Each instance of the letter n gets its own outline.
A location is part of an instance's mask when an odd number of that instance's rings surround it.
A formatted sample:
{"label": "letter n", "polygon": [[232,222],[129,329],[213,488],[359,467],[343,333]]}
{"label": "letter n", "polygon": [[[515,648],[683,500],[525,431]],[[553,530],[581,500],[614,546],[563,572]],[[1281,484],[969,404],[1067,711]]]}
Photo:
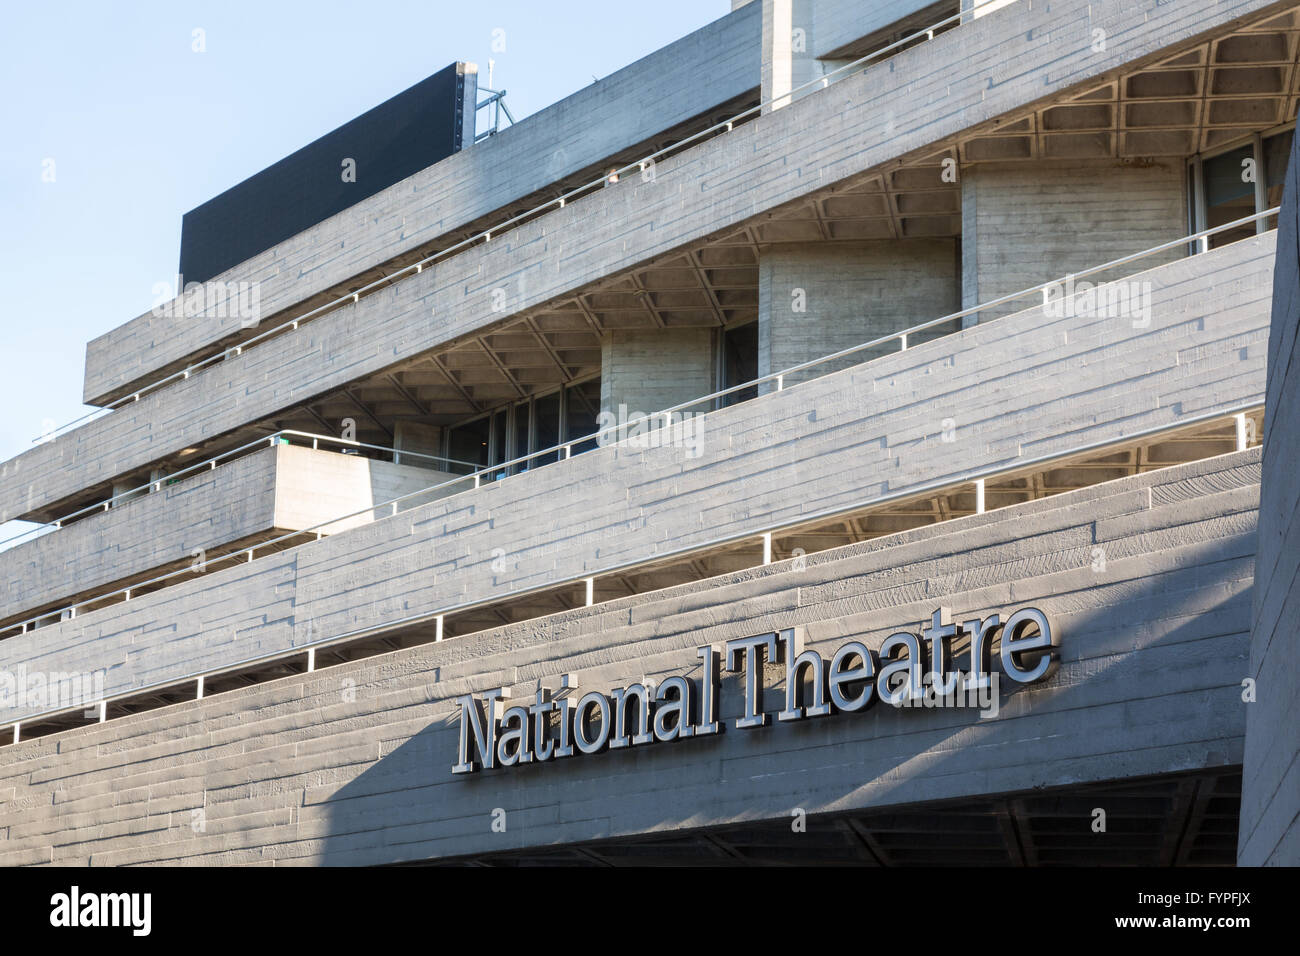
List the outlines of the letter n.
{"label": "letter n", "polygon": [[[497,729],[502,710],[502,698],[507,689],[499,688],[486,693],[481,701],[469,695],[460,698],[460,719],[458,761],[452,768],[453,773],[469,773],[481,769],[491,769],[495,766]],[[471,734],[477,759],[470,753],[470,742]]]}

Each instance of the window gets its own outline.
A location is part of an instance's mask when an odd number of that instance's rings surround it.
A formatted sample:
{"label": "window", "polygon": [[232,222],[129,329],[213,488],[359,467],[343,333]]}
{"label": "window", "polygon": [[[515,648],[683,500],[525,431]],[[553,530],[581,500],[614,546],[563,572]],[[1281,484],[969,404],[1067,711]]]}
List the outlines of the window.
{"label": "window", "polygon": [[[1192,229],[1198,232],[1254,215],[1280,203],[1294,129],[1290,128],[1255,136],[1234,146],[1194,158],[1189,165]],[[1209,248],[1217,248],[1275,227],[1276,216],[1217,233],[1207,238]]]}
{"label": "window", "polygon": [[[726,329],[722,332],[723,347],[721,380],[727,388],[755,379],[758,375],[758,340],[759,322],[755,320],[746,324]],[[722,397],[721,405],[728,406],[754,398],[758,393],[757,386],[730,393]]]}
{"label": "window", "polygon": [[[559,444],[561,429],[561,392],[557,392],[535,399],[533,414],[535,432],[534,436],[535,450],[550,448]],[[559,452],[551,452],[534,458],[534,466],[538,467],[555,462],[559,457]]]}
{"label": "window", "polygon": [[[514,441],[509,458],[518,458],[528,455],[531,450],[530,443],[530,432],[532,400],[516,404],[513,409],[514,425]],[[513,466],[512,473],[517,474],[527,470],[535,464],[531,461],[523,461]]]}
{"label": "window", "polygon": [[[496,465],[508,460],[510,456],[507,442],[509,434],[507,427],[508,409],[501,409],[491,416],[490,464]],[[487,480],[495,480],[506,477],[506,470],[494,470]]]}
{"label": "window", "polygon": [[[1254,146],[1250,144],[1204,161],[1202,169],[1205,217],[1203,228],[1213,228],[1251,215],[1257,212],[1253,169],[1255,165]],[[1210,236],[1211,249],[1255,234],[1256,227],[1252,223]]]}
{"label": "window", "polygon": [[479,468],[489,465],[489,433],[488,429],[489,419],[484,416],[472,421],[448,429],[448,445],[446,456],[454,460],[469,463]]}
{"label": "window", "polygon": [[[594,434],[597,428],[601,399],[600,379],[596,378],[571,386],[565,390],[564,441],[568,442],[575,438]],[[592,439],[572,446],[571,453],[575,455],[596,447],[596,439]]]}
{"label": "window", "polygon": [[[600,403],[600,381],[598,377],[537,397],[523,400],[446,428],[446,455],[453,459],[470,463],[480,468],[490,468],[595,432]],[[482,476],[482,481],[493,481],[556,462],[563,457],[561,451],[553,451],[505,468],[495,468]],[[572,446],[573,455],[597,446],[594,439]]]}

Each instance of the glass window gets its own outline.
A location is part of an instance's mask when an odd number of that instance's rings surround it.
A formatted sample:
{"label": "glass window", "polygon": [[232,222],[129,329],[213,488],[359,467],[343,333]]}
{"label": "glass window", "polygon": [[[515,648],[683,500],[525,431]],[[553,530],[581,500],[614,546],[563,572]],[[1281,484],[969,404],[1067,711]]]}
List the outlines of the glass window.
{"label": "glass window", "polygon": [[[518,458],[527,455],[531,449],[529,440],[530,432],[530,416],[531,402],[526,401],[514,406],[514,442],[509,457]],[[528,460],[513,466],[513,473],[518,473],[529,470],[533,465]]]}
{"label": "glass window", "polygon": [[[535,450],[545,449],[560,444],[560,391],[535,400],[533,409]],[[558,461],[559,452],[551,452],[534,458],[534,467]]]}
{"label": "glass window", "polygon": [[[491,464],[495,465],[508,460],[509,454],[507,440],[508,436],[507,427],[507,409],[502,409],[491,415]],[[489,475],[487,480],[497,480],[506,476],[506,472],[498,470]]]}
{"label": "glass window", "polygon": [[[1248,167],[1255,161],[1253,144],[1248,144],[1202,162],[1206,221],[1203,228],[1213,228],[1255,213],[1255,183],[1248,180]],[[1257,234],[1254,222],[1210,236],[1210,247],[1215,248]]]}
{"label": "glass window", "polygon": [[[600,379],[596,378],[570,387],[566,391],[565,442],[577,437],[593,434],[597,429],[597,418],[600,408]],[[596,447],[596,442],[594,438],[572,446],[572,455],[584,452]]]}
{"label": "glass window", "polygon": [[[536,450],[555,447],[570,439],[593,434],[596,430],[600,401],[600,379],[596,378],[547,395],[495,411],[467,422],[447,427],[447,456],[483,468],[490,468],[526,455]],[[483,481],[492,481],[558,461],[563,457],[562,451],[554,451],[507,468],[497,468],[483,475]],[[596,447],[596,441],[591,439],[572,446],[574,454]],[[461,472],[469,470],[462,466],[454,470]]]}
{"label": "glass window", "polygon": [[[758,373],[758,337],[759,323],[754,321],[747,324],[723,330],[724,372],[724,387],[730,387],[756,378]],[[759,389],[755,386],[723,396],[724,407],[756,397]]]}
{"label": "glass window", "polygon": [[[448,456],[454,460],[469,463],[480,468],[489,465],[489,419],[485,416],[470,422],[452,427],[448,432]],[[453,471],[461,472],[468,470],[462,467],[453,466]]]}

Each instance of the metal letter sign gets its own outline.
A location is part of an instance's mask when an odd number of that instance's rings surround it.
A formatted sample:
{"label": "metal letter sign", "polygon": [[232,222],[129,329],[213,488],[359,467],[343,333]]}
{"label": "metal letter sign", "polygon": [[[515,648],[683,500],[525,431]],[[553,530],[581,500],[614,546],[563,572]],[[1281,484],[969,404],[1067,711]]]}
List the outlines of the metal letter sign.
{"label": "metal letter sign", "polygon": [[[1043,612],[1031,606],[1014,611],[1003,624],[998,614],[957,623],[948,609],[940,607],[918,633],[900,630],[886,637],[876,652],[857,639],[844,643],[829,657],[803,646],[802,628],[792,628],[697,649],[703,670],[697,681],[674,675],[657,684],[644,679],[606,693],[598,690],[579,691],[575,675],[564,675],[555,699],[545,687],[529,700],[512,700],[511,688],[497,688],[480,695],[461,697],[458,759],[451,771],[460,774],[713,735],[724,730],[717,716],[721,671],[743,674],[743,713],[732,725],[741,730],[768,727],[771,715],[763,710],[763,664],[785,664],[784,706],[775,716],[784,723],[865,710],[878,700],[898,708],[925,706],[978,706],[996,711],[999,678],[1025,685],[1045,680],[1054,674],[1059,658],[1049,621]],[[951,645],[963,639],[969,642],[969,673],[951,670]],[[991,671],[995,641],[1000,669]]]}

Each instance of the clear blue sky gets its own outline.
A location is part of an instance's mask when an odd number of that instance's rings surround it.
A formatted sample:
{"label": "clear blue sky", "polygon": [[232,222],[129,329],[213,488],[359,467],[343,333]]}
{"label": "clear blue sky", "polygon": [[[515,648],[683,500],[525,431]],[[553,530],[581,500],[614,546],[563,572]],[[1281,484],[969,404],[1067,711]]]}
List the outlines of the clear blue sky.
{"label": "clear blue sky", "polygon": [[[153,283],[172,280],[178,263],[181,214],[455,60],[477,62],[485,84],[489,56],[496,61],[496,87],[506,87],[510,109],[518,120],[729,12],[729,0],[658,0],[650,5],[579,0],[483,0],[478,3],[369,1],[362,2],[121,2],[28,3],[7,5],[0,40],[0,281],[0,461],[24,451],[49,422],[61,424],[80,416],[85,342],[151,308]],[[192,52],[194,29],[203,29],[206,52]],[[493,30],[504,30],[505,51],[492,53]],[[52,159],[54,182],[41,180]]]}

